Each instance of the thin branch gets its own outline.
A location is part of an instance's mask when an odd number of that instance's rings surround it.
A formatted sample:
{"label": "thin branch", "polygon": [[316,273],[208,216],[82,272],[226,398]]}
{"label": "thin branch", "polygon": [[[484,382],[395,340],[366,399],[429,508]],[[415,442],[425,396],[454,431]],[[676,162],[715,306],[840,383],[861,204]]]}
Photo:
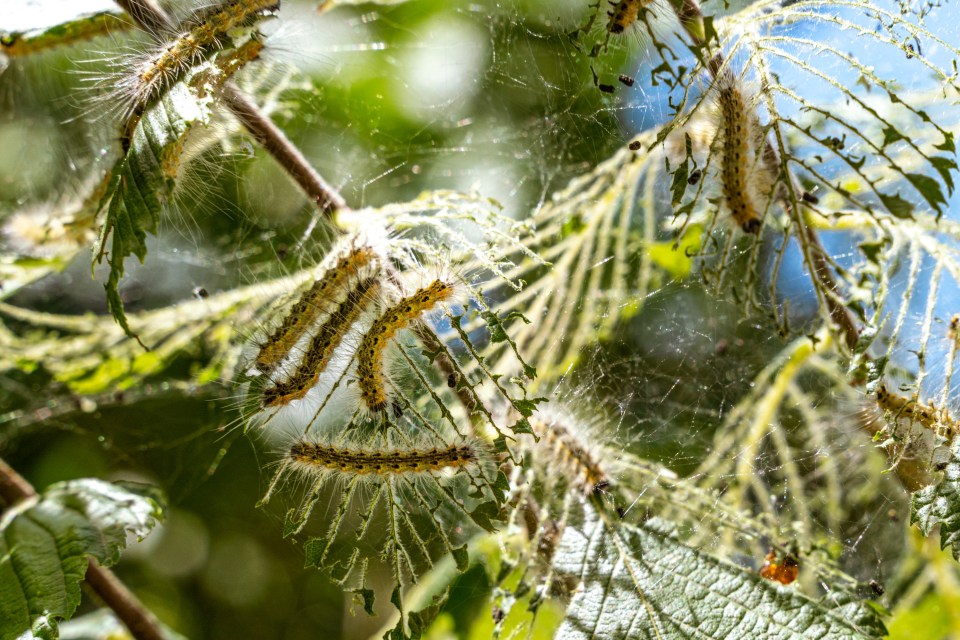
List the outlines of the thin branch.
{"label": "thin branch", "polygon": [[[792,218],[802,236],[801,240],[810,248],[808,255],[811,278],[815,279],[820,286],[839,297],[841,292],[830,269],[823,246],[815,229],[806,224],[797,206],[790,206]],[[695,46],[705,51],[710,46],[705,33],[702,13],[697,0],[672,0],[671,4],[681,24]],[[840,299],[828,294],[823,296],[830,317],[843,332],[847,346],[853,350],[859,339],[860,331],[851,313],[842,303]],[[724,63],[723,53],[718,52],[708,61],[708,67],[712,76],[716,79]],[[778,155],[769,140],[765,140],[764,154],[774,157]],[[788,179],[793,179],[788,172]]]}
{"label": "thin branch", "polygon": [[[138,640],[166,640],[167,636],[162,630],[157,619],[117,577],[109,569],[99,566],[95,559],[90,558],[85,579],[87,584],[108,607],[113,610],[117,617],[129,630],[132,636]],[[38,494],[30,484],[0,457],[0,501],[10,506],[25,500],[38,498]]]}
{"label": "thin branch", "polygon": [[[250,133],[301,188],[327,219],[331,219],[335,211],[348,209],[343,197],[320,176],[299,150],[285,135],[233,82],[226,84],[223,91],[223,103]],[[117,4],[143,29],[153,35],[174,30],[174,21],[150,0],[116,0]]]}

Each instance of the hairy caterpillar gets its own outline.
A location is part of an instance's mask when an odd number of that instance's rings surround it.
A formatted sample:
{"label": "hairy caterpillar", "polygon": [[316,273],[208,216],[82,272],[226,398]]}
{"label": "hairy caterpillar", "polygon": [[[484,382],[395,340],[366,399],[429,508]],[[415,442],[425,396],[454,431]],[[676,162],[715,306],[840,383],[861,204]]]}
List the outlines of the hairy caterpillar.
{"label": "hairy caterpillar", "polygon": [[621,0],[618,2],[611,2],[612,10],[608,12],[609,19],[608,26],[609,33],[619,34],[623,32],[637,21],[641,9],[648,4],[651,0]]}
{"label": "hairy caterpillar", "polygon": [[316,384],[320,376],[327,367],[334,352],[351,326],[356,322],[360,314],[380,290],[379,280],[375,277],[369,277],[359,283],[355,289],[351,290],[337,308],[321,326],[310,342],[309,346],[298,368],[287,380],[279,382],[264,391],[262,403],[266,407],[285,405],[293,400],[301,398]]}
{"label": "hairy caterpillar", "polygon": [[948,411],[938,409],[932,404],[923,404],[916,400],[902,397],[890,391],[882,382],[877,388],[876,397],[877,404],[880,409],[891,414],[897,419],[903,418],[916,423],[932,431],[937,431],[939,427],[945,427],[951,436],[957,433],[958,429],[956,422],[950,415]]}
{"label": "hairy caterpillar", "polygon": [[[164,45],[158,52],[137,64],[134,72],[125,77],[121,85],[131,100],[126,116],[136,120],[154,100],[158,98],[181,79],[198,62],[211,52],[221,48],[229,32],[236,28],[249,25],[262,15],[275,12],[279,7],[279,0],[239,0],[200,12],[186,22],[182,32]],[[128,123],[127,130],[132,129]]]}
{"label": "hairy caterpillar", "polygon": [[481,456],[477,448],[469,443],[424,449],[354,449],[300,440],[290,446],[289,459],[295,468],[311,473],[319,471],[355,475],[378,475],[439,472],[445,469],[459,469],[474,466],[479,462]]}
{"label": "hairy caterpillar", "polygon": [[721,123],[719,133],[721,140],[721,181],[724,200],[736,223],[747,233],[756,233],[760,230],[761,221],[752,195],[749,174],[753,160],[751,145],[754,141],[751,131],[751,123],[747,104],[741,91],[731,82],[727,82],[719,88],[719,99]]}
{"label": "hairy caterpillar", "polygon": [[340,293],[348,289],[348,285],[353,278],[357,278],[372,263],[377,259],[378,254],[371,246],[360,245],[342,256],[302,295],[277,327],[261,346],[253,363],[260,372],[269,373],[291,352],[297,343],[322,313],[331,313],[337,309],[337,300]]}
{"label": "hairy caterpillar", "polygon": [[10,57],[20,57],[35,54],[49,49],[99,37],[116,32],[129,30],[132,25],[118,10],[108,10],[85,15],[54,29],[38,29],[22,32],[4,33],[0,31],[0,53]]}
{"label": "hairy caterpillar", "polygon": [[572,483],[579,487],[585,495],[600,493],[610,486],[610,477],[594,454],[573,427],[569,426],[570,421],[543,411],[539,411],[528,419],[532,428],[543,440],[551,459],[566,472]]}
{"label": "hairy caterpillar", "polygon": [[382,412],[387,406],[387,394],[384,370],[384,352],[392,338],[414,320],[430,310],[440,302],[451,298],[456,290],[453,284],[437,279],[425,288],[420,289],[412,295],[404,298],[378,318],[363,337],[358,353],[357,376],[362,397],[367,407],[374,412]]}

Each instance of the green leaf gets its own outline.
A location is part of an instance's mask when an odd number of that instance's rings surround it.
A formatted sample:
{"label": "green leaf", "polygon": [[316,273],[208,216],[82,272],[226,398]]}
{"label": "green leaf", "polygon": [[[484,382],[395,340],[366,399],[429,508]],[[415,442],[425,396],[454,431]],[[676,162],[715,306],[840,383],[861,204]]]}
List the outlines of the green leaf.
{"label": "green leaf", "polygon": [[941,212],[941,205],[946,204],[946,199],[938,182],[934,179],[926,175],[913,173],[904,174],[912,185],[916,188],[935,211]]}
{"label": "green leaf", "polygon": [[951,447],[951,456],[943,471],[943,476],[941,480],[914,493],[911,506],[911,524],[916,524],[926,536],[939,524],[941,548],[950,546],[954,559],[960,560],[960,439],[956,439]]}
{"label": "green leaf", "polygon": [[143,116],[133,133],[128,151],[114,166],[112,180],[103,200],[109,203],[94,264],[101,262],[107,254],[107,239],[111,239],[109,255],[110,272],[105,286],[109,311],[128,336],[138,338],[127,322],[119,289],[119,283],[124,273],[124,258],[133,254],[143,263],[147,255],[146,233],[156,233],[163,207],[172,194],[171,164],[179,161],[172,151],[182,148],[184,138],[195,123],[206,123],[210,113],[196,101],[184,85],[176,85],[151,109]]}
{"label": "green leaf", "polygon": [[155,492],[149,488],[121,486],[94,479],[84,479],[52,485],[37,501],[27,501],[7,511],[0,523],[0,640],[12,640],[29,629],[37,637],[56,638],[56,620],[70,618],[80,601],[80,583],[86,572],[89,558],[95,558],[103,567],[117,563],[131,533],[142,540],[161,519],[162,510]]}
{"label": "green leaf", "polygon": [[956,153],[956,150],[954,140],[954,134],[951,132],[945,131],[941,133],[943,133],[944,137],[944,142],[940,144],[934,145],[938,150],[946,151],[952,153]]}
{"label": "green leaf", "polygon": [[903,219],[911,219],[913,216],[913,211],[914,207],[912,203],[904,199],[898,193],[893,195],[880,194],[880,198],[884,205],[893,216]]}
{"label": "green leaf", "polygon": [[569,524],[560,540],[553,564],[556,571],[576,577],[580,584],[572,599],[563,622],[555,637],[564,640],[586,638],[657,639],[770,638],[850,639],[875,637],[884,633],[883,625],[868,607],[846,603],[840,608],[807,598],[796,591],[765,580],[758,575],[688,547],[674,538],[666,522],[654,519],[638,527],[599,513],[586,503],[581,521]]}
{"label": "green leaf", "polygon": [[904,137],[898,130],[891,126],[888,126],[883,128],[884,139],[882,144],[882,148],[894,142],[904,139]]}
{"label": "green leaf", "polygon": [[686,230],[682,238],[677,242],[672,241],[651,243],[648,249],[649,255],[651,260],[666,271],[675,279],[681,279],[686,277],[691,273],[693,266],[693,256],[700,250],[703,238],[703,227],[699,225],[690,225]]}

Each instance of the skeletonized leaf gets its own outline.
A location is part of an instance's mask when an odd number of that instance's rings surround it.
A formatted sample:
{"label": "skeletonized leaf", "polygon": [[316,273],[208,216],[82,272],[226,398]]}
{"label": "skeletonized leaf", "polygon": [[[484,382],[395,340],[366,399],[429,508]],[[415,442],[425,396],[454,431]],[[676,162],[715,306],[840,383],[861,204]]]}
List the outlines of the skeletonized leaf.
{"label": "skeletonized leaf", "polygon": [[783,588],[746,571],[681,544],[671,534],[664,521],[653,520],[641,527],[619,522],[613,523],[585,504],[581,521],[569,524],[562,537],[553,563],[557,571],[575,576],[580,582],[556,637],[565,640],[584,638],[716,639],[733,638],[869,638],[886,634],[882,624],[869,608],[848,602],[817,602],[788,587]]}
{"label": "skeletonized leaf", "polygon": [[146,536],[161,518],[161,509],[155,492],[146,487],[134,489],[94,479],[85,479],[53,484],[37,501],[24,503],[6,511],[0,524],[0,640],[10,640],[29,630],[41,638],[57,638],[57,620],[71,617],[80,600],[79,584],[86,572],[89,558],[94,558],[103,566],[116,564],[131,533],[140,539]]}

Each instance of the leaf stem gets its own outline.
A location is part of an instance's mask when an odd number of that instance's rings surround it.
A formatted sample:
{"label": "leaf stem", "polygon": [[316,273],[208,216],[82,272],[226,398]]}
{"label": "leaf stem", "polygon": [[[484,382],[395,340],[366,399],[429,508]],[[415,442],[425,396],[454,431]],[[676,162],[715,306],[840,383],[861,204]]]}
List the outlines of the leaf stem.
{"label": "leaf stem", "polygon": [[[296,146],[286,136],[234,83],[230,82],[224,86],[222,97],[223,103],[250,133],[301,188],[327,219],[331,219],[335,211],[348,209],[343,197],[319,175]],[[174,29],[173,20],[150,0],[116,0],[117,4],[144,30],[155,35]]]}
{"label": "leaf stem", "polygon": [[[161,628],[157,619],[117,577],[109,569],[99,566],[95,559],[90,558],[85,579],[87,584],[115,614],[137,640],[166,640],[167,636]],[[9,507],[25,500],[38,498],[38,494],[31,484],[0,457],[0,500]]]}

